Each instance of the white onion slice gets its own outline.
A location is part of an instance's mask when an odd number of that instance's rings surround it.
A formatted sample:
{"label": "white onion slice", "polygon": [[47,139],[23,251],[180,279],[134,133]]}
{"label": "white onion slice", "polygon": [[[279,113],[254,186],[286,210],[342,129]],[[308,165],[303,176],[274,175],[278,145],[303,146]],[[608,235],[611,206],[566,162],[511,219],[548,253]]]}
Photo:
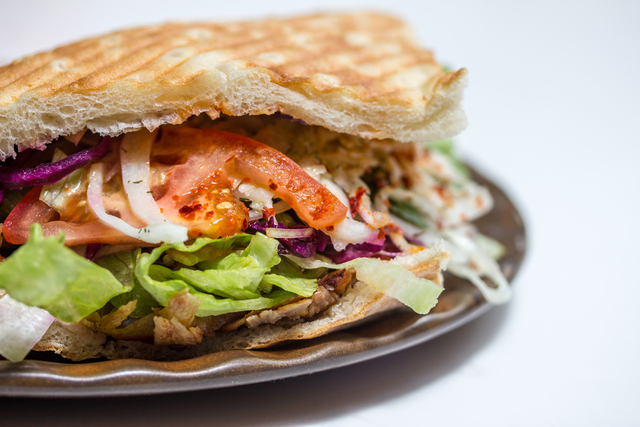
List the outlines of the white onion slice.
{"label": "white onion slice", "polygon": [[37,307],[31,307],[13,299],[9,295],[0,296],[0,355],[13,362],[18,362],[24,359],[29,352],[42,337],[48,329],[54,320],[53,316],[45,310]]}
{"label": "white onion slice", "polygon": [[275,228],[266,228],[266,235],[271,238],[305,238],[312,237],[314,233],[314,228],[285,229]]}
{"label": "white onion slice", "polygon": [[[140,219],[150,225],[163,224],[163,223],[172,224],[170,220],[163,215],[152,195],[149,184],[151,147],[158,131],[152,133],[145,130],[127,134],[123,138],[121,146],[122,152],[120,153],[123,185],[133,212]],[[180,234],[176,228],[176,240],[167,242],[172,243],[182,242],[188,239],[186,227],[174,225],[183,229],[184,233]]]}
{"label": "white onion slice", "polygon": [[150,243],[155,244],[163,242],[182,242],[187,240],[187,228],[168,222],[152,224],[142,228],[136,228],[130,225],[123,220],[107,213],[104,206],[102,199],[104,172],[104,164],[100,163],[92,164],[89,175],[89,184],[87,190],[87,198],[89,206],[99,220],[108,225],[131,237]]}
{"label": "white onion slice", "polygon": [[254,186],[254,185],[247,183],[241,183],[236,190],[237,195],[241,198],[245,198],[251,200],[250,208],[257,211],[261,211],[263,207],[269,208],[273,208],[273,204],[272,201],[274,197],[274,193],[263,188]]}
{"label": "white onion slice", "polygon": [[280,213],[285,212],[291,209],[287,202],[283,200],[280,200],[272,205],[276,215],[277,214]]}

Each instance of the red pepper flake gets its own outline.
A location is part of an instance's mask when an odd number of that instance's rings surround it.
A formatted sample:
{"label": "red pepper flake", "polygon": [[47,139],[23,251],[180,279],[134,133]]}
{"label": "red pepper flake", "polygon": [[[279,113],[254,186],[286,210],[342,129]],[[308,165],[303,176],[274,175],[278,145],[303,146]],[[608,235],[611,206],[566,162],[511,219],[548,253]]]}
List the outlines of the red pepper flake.
{"label": "red pepper flake", "polygon": [[448,207],[452,207],[453,205],[453,199],[449,191],[444,188],[444,187],[440,185],[436,185],[434,188],[437,192],[441,198]]}
{"label": "red pepper flake", "polygon": [[330,209],[325,205],[322,205],[315,207],[310,213],[313,219],[316,220],[323,218]]}
{"label": "red pepper flake", "polygon": [[275,210],[272,208],[265,207],[262,208],[263,219],[268,219],[271,217],[275,215]]}
{"label": "red pepper flake", "polygon": [[384,234],[401,233],[402,235],[402,229],[396,224],[392,222],[391,222],[387,224],[381,229],[386,233]]}
{"label": "red pepper flake", "polygon": [[292,192],[298,192],[304,190],[305,186],[305,185],[299,182],[292,178],[286,183],[285,188]]}
{"label": "red pepper flake", "polygon": [[366,194],[366,189],[365,189],[361,187],[356,190],[356,192],[355,196],[351,197],[349,197],[349,202],[351,211],[351,215],[354,220],[356,216],[360,205],[362,197]]}
{"label": "red pepper flake", "polygon": [[269,183],[269,188],[273,191],[277,190],[278,189],[278,185],[271,181]]}
{"label": "red pepper flake", "polygon": [[191,220],[195,219],[195,216],[196,212],[203,210],[202,205],[198,203],[199,204],[194,204],[190,206],[189,205],[185,205],[179,209],[179,211],[180,215],[186,219],[191,219]]}

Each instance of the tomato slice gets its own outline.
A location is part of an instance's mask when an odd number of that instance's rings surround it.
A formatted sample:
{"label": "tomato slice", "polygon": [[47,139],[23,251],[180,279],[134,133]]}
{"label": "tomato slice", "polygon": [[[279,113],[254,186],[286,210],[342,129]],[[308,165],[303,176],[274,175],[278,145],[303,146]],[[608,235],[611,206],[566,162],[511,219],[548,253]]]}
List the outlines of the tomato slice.
{"label": "tomato slice", "polygon": [[[247,227],[247,211],[242,202],[233,197],[231,179],[238,179],[269,190],[289,204],[306,223],[317,229],[336,224],[346,217],[347,209],[333,194],[282,153],[262,143],[236,134],[215,130],[164,126],[159,139],[152,145],[150,165],[150,190],[162,213],[173,222],[187,227],[191,237],[208,236],[213,238],[237,234]],[[65,243],[70,246],[94,243],[146,245],[140,240],[130,237],[90,216],[79,222],[76,218],[60,218],[59,214],[39,199],[41,187],[34,187],[7,217],[3,227],[3,234],[9,243],[22,244],[27,241],[31,224],[38,223],[42,225],[44,235],[57,235],[62,230],[65,234]],[[145,226],[130,211],[124,189],[117,193],[113,193],[103,199],[105,208],[136,227]]]}
{"label": "tomato slice", "polygon": [[27,242],[31,225],[35,223],[41,224],[44,236],[57,236],[61,231],[65,233],[65,245],[72,246],[95,243],[101,243],[125,245],[130,244],[145,246],[146,244],[140,240],[129,237],[97,220],[81,223],[76,223],[59,220],[59,214],[53,209],[39,199],[42,187],[38,186],[29,191],[10,213],[3,225],[3,235],[7,242],[14,244],[23,244]]}
{"label": "tomato slice", "polygon": [[[163,168],[153,168],[153,163],[169,162],[176,165],[165,175],[166,192],[156,200],[165,215],[177,224],[183,224],[185,207],[203,206],[212,200],[211,188],[220,202],[208,203],[208,209],[217,210],[213,215],[218,215],[220,210],[229,209],[230,200],[224,196],[229,194],[223,190],[230,187],[229,178],[235,178],[269,190],[288,203],[305,222],[317,229],[336,224],[346,217],[347,207],[334,195],[284,154],[262,143],[240,135],[217,130],[180,127],[164,127],[160,139],[152,147],[152,169],[163,170]],[[212,215],[212,210],[203,209],[203,216]]]}

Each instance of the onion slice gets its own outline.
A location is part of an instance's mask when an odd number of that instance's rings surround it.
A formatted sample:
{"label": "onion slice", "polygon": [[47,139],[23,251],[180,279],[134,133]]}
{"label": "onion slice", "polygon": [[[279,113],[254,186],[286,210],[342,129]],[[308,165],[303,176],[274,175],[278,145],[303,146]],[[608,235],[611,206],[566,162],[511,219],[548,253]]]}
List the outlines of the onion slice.
{"label": "onion slice", "polygon": [[54,320],[54,317],[47,311],[37,307],[31,307],[13,299],[8,295],[1,296],[3,291],[0,291],[0,354],[12,362],[18,362],[24,359],[29,352],[42,337],[46,332]]}
{"label": "onion slice", "polygon": [[164,242],[181,242],[186,241],[188,237],[186,228],[169,222],[151,224],[142,228],[136,228],[130,225],[123,220],[107,213],[104,206],[102,198],[104,174],[104,164],[100,163],[92,164],[89,175],[89,184],[87,190],[87,198],[89,206],[98,219],[107,225],[118,230],[126,235],[143,241],[149,243],[156,244]]}
{"label": "onion slice", "polygon": [[151,147],[158,131],[152,133],[145,130],[141,130],[137,132],[126,134],[122,140],[120,157],[121,163],[123,185],[133,212],[136,216],[148,224],[165,223],[171,223],[161,212],[151,193],[149,182],[150,170],[150,159]]}
{"label": "onion slice", "polygon": [[295,239],[308,238],[314,236],[315,232],[314,228],[278,228],[266,227],[266,235],[271,238]]}

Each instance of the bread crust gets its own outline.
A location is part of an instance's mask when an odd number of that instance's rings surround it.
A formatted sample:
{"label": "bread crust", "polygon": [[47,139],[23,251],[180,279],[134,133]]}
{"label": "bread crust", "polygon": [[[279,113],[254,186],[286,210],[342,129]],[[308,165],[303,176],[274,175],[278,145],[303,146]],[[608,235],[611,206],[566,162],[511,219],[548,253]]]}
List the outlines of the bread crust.
{"label": "bread crust", "polygon": [[403,142],[438,139],[455,135],[467,125],[460,103],[467,76],[465,69],[446,73],[429,52],[418,47],[409,28],[397,18],[373,13],[354,14],[321,14],[284,19],[221,23],[174,23],[130,29],[88,39],[52,50],[19,59],[0,69],[0,159],[5,159],[26,148],[39,148],[58,136],[74,134],[86,128],[96,133],[113,136],[143,128],[152,130],[163,124],[179,124],[191,116],[206,113],[215,118],[221,114],[236,115],[272,114],[277,111],[335,131],[371,138],[389,138]]}

